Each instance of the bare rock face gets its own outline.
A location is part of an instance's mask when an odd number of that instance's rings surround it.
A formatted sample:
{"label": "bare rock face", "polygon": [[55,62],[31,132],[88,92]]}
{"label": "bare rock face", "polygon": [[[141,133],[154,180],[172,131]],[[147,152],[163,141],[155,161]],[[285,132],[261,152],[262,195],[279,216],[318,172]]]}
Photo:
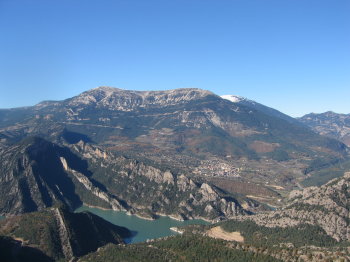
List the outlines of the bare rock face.
{"label": "bare rock face", "polygon": [[290,195],[290,204],[280,210],[268,213],[260,214],[244,218],[245,219],[251,219],[259,225],[270,227],[282,227],[295,226],[301,224],[305,224],[317,225],[324,229],[326,233],[338,241],[345,240],[350,240],[349,219],[350,204],[349,200],[350,194],[350,172],[346,172],[343,177],[332,180],[326,184],[318,188],[314,187],[307,188],[301,191],[292,191]]}
{"label": "bare rock face", "polygon": [[163,174],[163,181],[166,183],[170,184],[174,184],[174,178],[173,174],[169,171],[165,171]]}
{"label": "bare rock face", "polygon": [[203,183],[200,188],[200,193],[201,193],[203,197],[202,197],[201,201],[205,202],[206,201],[213,201],[217,199],[218,198],[218,194],[214,191],[212,187],[210,187],[207,183]]}
{"label": "bare rock face", "polygon": [[65,171],[69,172],[71,174],[89,191],[94,195],[101,199],[110,204],[113,210],[125,210],[125,207],[114,197],[106,192],[103,191],[99,188],[93,185],[93,184],[89,179],[89,178],[75,170],[71,169],[68,165],[66,160],[64,157],[60,157],[60,159]]}
{"label": "bare rock face", "polygon": [[149,180],[154,181],[157,183],[161,183],[174,184],[174,178],[171,172],[169,171],[162,172],[162,171],[158,169],[151,166],[146,166],[146,165],[142,163],[138,163],[137,161],[131,161],[127,167],[128,168],[129,168],[134,175],[142,175],[148,178]]}
{"label": "bare rock face", "polygon": [[241,208],[238,204],[234,202],[228,201],[226,199],[222,198],[220,201],[220,204],[222,212],[226,214],[230,217],[234,217],[238,215],[242,214]]}
{"label": "bare rock face", "polygon": [[186,175],[181,174],[181,175],[177,177],[177,185],[180,191],[183,191],[192,190],[197,187],[195,183],[190,179],[185,176]]}
{"label": "bare rock face", "polygon": [[166,91],[132,91],[109,87],[99,87],[85,92],[80,95],[73,98],[68,101],[68,105],[73,107],[83,105],[93,105],[100,108],[103,107],[111,110],[128,111],[134,110],[138,108],[143,108],[155,106],[170,105],[175,105],[195,99],[199,99],[208,95],[215,95],[208,91],[192,88],[194,89],[178,89]]}

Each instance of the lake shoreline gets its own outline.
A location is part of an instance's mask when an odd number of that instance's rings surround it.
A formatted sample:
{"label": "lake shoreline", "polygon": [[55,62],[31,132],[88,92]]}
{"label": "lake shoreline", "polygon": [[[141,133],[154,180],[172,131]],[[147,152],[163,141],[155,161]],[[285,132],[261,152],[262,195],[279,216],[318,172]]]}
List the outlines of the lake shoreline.
{"label": "lake shoreline", "polygon": [[97,207],[91,207],[91,205],[84,205],[74,210],[77,212],[81,212],[88,211],[116,225],[128,228],[130,230],[136,232],[135,236],[130,239],[128,239],[127,243],[135,243],[144,242],[150,239],[154,239],[166,237],[179,234],[170,228],[182,227],[187,225],[198,224],[206,225],[211,224],[206,221],[197,219],[193,220],[187,220],[183,221],[177,220],[166,215],[157,217],[157,219],[153,219],[145,218],[139,215],[135,214],[128,213],[127,211],[115,211],[115,210]]}

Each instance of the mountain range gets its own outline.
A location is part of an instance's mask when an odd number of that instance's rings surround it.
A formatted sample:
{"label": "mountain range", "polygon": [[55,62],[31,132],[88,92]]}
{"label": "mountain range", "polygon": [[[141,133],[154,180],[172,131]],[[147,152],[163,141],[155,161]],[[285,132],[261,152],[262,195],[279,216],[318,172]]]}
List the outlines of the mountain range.
{"label": "mountain range", "polygon": [[[129,91],[106,87],[101,87],[83,93],[75,97],[61,101],[47,101],[32,107],[4,110],[0,111],[0,124],[3,143],[19,140],[28,135],[42,135],[52,139],[61,135],[71,142],[83,141],[96,143],[116,149],[129,149],[166,150],[197,155],[231,156],[235,158],[241,158],[256,159],[263,156],[269,156],[275,151],[287,153],[290,158],[298,158],[303,152],[311,155],[321,154],[325,151],[330,154],[339,155],[344,154],[345,146],[333,140],[318,136],[291,118],[277,111],[258,104],[242,100],[238,103],[232,103],[208,91],[197,89],[181,89],[166,91],[143,92],[139,91]],[[303,143],[297,143],[302,139]]]}
{"label": "mountain range", "polygon": [[[0,143],[2,170],[0,181],[2,185],[3,204],[0,208],[2,214],[32,211],[51,206],[58,199],[73,208],[85,202],[152,216],[172,211],[174,216],[186,218],[204,217],[212,219],[231,216],[243,212],[255,212],[259,202],[277,204],[291,190],[316,171],[343,161],[347,158],[348,148],[340,141],[317,134],[298,121],[276,110],[247,99],[235,96],[221,97],[202,89],[180,89],[165,91],[131,91],[108,87],[100,87],[62,101],[46,101],[31,107],[0,110]],[[149,191],[152,184],[155,189],[153,198],[142,205],[136,201]],[[188,192],[185,198],[174,201],[178,192]],[[172,201],[177,208],[164,209]],[[231,190],[240,187],[239,192]]]}
{"label": "mountain range", "polygon": [[[349,174],[344,174],[350,167],[348,143],[348,116],[328,112],[320,115],[310,114],[297,120],[276,110],[248,99],[233,95],[219,96],[209,91],[194,88],[163,91],[133,91],[107,87],[99,87],[62,101],[45,101],[28,108],[0,109],[0,214],[9,218],[0,223],[0,244],[14,251],[6,255],[14,261],[23,255],[34,254],[42,261],[62,260],[80,257],[81,261],[90,261],[117,253],[123,257],[135,251],[161,261],[165,257],[193,261],[191,248],[218,247],[223,261],[229,257],[257,257],[262,261],[286,260],[289,252],[284,246],[300,247],[300,243],[325,248],[349,242],[348,225]],[[156,219],[160,215],[167,215],[180,220],[200,218],[213,222],[225,221],[211,226],[186,229],[183,238],[176,237],[152,243],[160,253],[156,254],[145,244],[128,247],[110,245],[91,255],[83,256],[107,243],[122,243],[123,236],[117,234],[131,235],[126,230],[108,225],[89,214],[70,213],[82,204],[123,211],[149,219]],[[242,232],[246,244],[234,245],[238,253],[232,252],[224,242],[216,242],[210,238],[212,233],[222,229],[227,232]],[[32,221],[39,218],[46,222],[39,230],[45,234],[46,244],[36,241],[39,237],[24,229],[34,227]],[[102,232],[99,241],[88,247],[80,234],[98,234]],[[272,245],[284,244],[277,253],[262,244],[263,238]],[[82,232],[77,220],[86,221],[84,228],[93,225],[94,232]],[[22,238],[30,244],[21,249],[18,240]],[[180,242],[189,243],[191,249],[182,249]],[[325,185],[303,189],[304,185]],[[300,240],[308,231],[311,237]],[[301,252],[299,257],[305,257],[306,253]],[[193,239],[201,240],[195,245]]]}

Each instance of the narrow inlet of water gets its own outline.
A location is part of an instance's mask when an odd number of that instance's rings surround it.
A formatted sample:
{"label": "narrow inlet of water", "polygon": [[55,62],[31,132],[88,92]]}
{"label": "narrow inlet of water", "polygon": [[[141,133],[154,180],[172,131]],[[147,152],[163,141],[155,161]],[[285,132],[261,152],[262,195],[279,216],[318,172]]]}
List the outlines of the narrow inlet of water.
{"label": "narrow inlet of water", "polygon": [[172,227],[176,227],[194,224],[200,224],[205,225],[210,224],[203,220],[194,220],[180,221],[164,216],[162,216],[155,220],[149,220],[140,218],[134,215],[129,215],[123,211],[103,210],[101,209],[83,206],[75,210],[75,212],[89,211],[116,225],[125,227],[134,232],[135,234],[132,238],[124,240],[128,243],[134,243],[143,242],[148,239],[152,239],[174,235],[178,234],[170,229]]}

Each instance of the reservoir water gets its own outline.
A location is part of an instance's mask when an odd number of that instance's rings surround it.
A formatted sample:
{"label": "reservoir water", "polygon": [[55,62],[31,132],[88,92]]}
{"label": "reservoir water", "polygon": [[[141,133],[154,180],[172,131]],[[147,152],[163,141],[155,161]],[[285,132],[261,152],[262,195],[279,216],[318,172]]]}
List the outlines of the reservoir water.
{"label": "reservoir water", "polygon": [[176,235],[177,233],[170,230],[171,227],[175,227],[193,224],[202,224],[204,225],[209,223],[203,220],[195,220],[179,221],[172,219],[168,217],[162,216],[155,220],[150,220],[142,219],[134,215],[129,215],[122,211],[105,210],[84,206],[83,206],[74,211],[77,212],[88,211],[95,214],[116,225],[125,227],[134,232],[135,234],[132,238],[124,240],[128,243],[134,243],[146,241],[147,239],[151,239],[163,237],[172,235]]}
{"label": "reservoir water", "polygon": [[5,217],[4,216],[0,216],[0,220],[5,219]]}

